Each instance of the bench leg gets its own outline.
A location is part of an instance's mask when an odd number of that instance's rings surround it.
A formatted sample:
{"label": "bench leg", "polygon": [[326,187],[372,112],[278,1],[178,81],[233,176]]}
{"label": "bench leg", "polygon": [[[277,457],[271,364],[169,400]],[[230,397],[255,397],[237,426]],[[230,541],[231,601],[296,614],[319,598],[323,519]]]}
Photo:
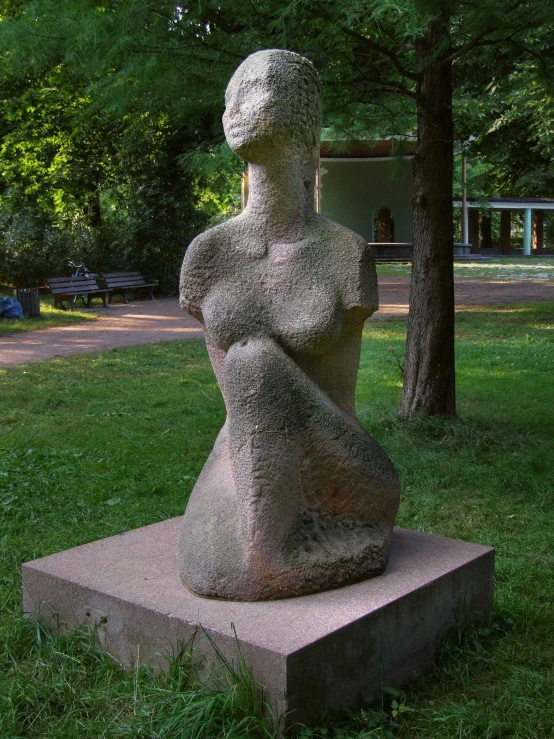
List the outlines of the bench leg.
{"label": "bench leg", "polygon": [[154,301],[153,288],[154,287],[150,287],[149,290],[150,299],[153,301]]}

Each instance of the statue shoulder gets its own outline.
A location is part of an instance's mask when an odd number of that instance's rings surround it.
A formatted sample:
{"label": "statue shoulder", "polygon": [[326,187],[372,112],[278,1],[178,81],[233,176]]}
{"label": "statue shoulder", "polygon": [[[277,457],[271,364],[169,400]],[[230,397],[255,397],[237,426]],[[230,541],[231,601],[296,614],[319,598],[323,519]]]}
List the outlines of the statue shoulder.
{"label": "statue shoulder", "polygon": [[371,257],[373,254],[373,248],[362,236],[343,225],[320,216],[321,222],[323,227],[326,231],[330,240],[338,251],[347,251],[351,257],[358,254]]}
{"label": "statue shoulder", "polygon": [[378,292],[374,250],[372,246],[360,235],[337,223],[327,220],[325,226],[326,234],[333,260],[338,269],[345,308],[360,308],[368,316],[378,309]]}
{"label": "statue shoulder", "polygon": [[228,223],[223,223],[200,234],[190,243],[184,256],[180,278],[180,304],[182,308],[198,318],[202,316],[202,302],[210,287],[221,273],[225,251],[224,247],[228,237]]}
{"label": "statue shoulder", "polygon": [[219,250],[224,244],[229,224],[224,222],[201,233],[192,240],[187,249],[184,258],[183,266],[196,264],[200,260],[211,260],[215,258]]}

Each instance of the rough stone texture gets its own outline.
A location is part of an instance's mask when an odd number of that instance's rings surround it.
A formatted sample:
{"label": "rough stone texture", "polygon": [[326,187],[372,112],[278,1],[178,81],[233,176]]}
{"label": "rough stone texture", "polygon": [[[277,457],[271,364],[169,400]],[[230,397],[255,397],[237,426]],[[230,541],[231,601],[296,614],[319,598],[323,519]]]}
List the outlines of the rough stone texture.
{"label": "rough stone texture", "polygon": [[181,278],[181,306],[202,321],[212,364],[226,404],[227,419],[186,508],[178,562],[182,582],[197,594],[243,600],[271,599],[314,592],[364,579],[384,571],[399,498],[399,482],[391,460],[355,419],[354,398],[363,323],[378,307],[377,283],[372,250],[360,236],[316,214],[312,207],[321,118],[320,81],[310,61],[288,51],[272,50],[252,54],[239,67],[227,87],[224,126],[229,145],[249,163],[249,201],[241,215],[200,235],[191,243],[184,260]]}
{"label": "rough stone texture", "polygon": [[398,686],[432,664],[438,642],[457,623],[465,624],[491,608],[494,549],[418,532],[395,529],[388,568],[383,576],[338,589],[296,598],[254,603],[201,598],[180,586],[177,569],[177,542],[182,522],[180,517],[30,562],[23,566],[24,608],[54,627],[102,624],[97,631],[101,644],[128,668],[138,663],[162,667],[168,664],[163,655],[172,654],[195,636],[198,650],[214,661],[215,655],[199,624],[229,659],[237,658],[236,630],[240,652],[256,678],[264,685],[275,710],[287,714],[287,724],[317,722],[324,712],[358,706],[362,696],[380,691],[383,686]]}

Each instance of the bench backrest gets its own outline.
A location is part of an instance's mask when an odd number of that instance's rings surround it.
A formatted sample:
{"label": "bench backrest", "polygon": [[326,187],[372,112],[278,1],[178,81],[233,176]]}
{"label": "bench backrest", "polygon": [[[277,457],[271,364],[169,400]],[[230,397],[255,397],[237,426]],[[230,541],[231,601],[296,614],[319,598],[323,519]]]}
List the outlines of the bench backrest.
{"label": "bench backrest", "polygon": [[141,272],[135,272],[104,273],[103,278],[107,287],[113,290],[120,288],[126,288],[139,287],[146,284]]}
{"label": "bench backrest", "polygon": [[99,289],[96,280],[96,274],[90,274],[86,275],[66,277],[47,278],[46,281],[53,295],[68,295],[85,293],[94,291]]}

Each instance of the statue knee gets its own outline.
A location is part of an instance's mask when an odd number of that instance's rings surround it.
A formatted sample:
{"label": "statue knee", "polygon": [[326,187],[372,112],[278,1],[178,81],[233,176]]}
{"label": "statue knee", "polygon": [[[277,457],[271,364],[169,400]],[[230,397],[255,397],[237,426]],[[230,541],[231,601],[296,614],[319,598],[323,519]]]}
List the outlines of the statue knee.
{"label": "statue knee", "polygon": [[230,347],[225,360],[225,370],[226,376],[239,376],[247,380],[251,377],[258,378],[262,376],[270,376],[282,373],[283,352],[273,339],[262,337],[254,337],[238,341]]}
{"label": "statue knee", "polygon": [[228,402],[235,402],[243,407],[251,399],[256,401],[256,406],[261,405],[267,409],[276,404],[282,407],[286,406],[291,384],[288,378],[286,356],[283,351],[272,339],[263,337],[256,337],[235,343],[231,346],[225,360],[224,371],[225,394]]}

